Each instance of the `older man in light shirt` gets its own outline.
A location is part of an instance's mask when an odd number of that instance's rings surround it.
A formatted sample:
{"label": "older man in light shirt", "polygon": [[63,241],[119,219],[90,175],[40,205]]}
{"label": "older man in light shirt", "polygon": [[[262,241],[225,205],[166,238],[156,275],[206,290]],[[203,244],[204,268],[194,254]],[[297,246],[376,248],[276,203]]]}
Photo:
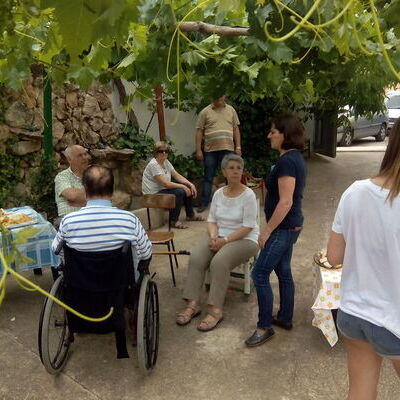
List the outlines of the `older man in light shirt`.
{"label": "older man in light shirt", "polygon": [[64,154],[69,164],[69,168],[57,174],[55,178],[55,199],[57,206],[59,217],[62,217],[72,212],[77,210],[86,205],[86,198],[85,191],[82,184],[82,178],[84,170],[89,166],[90,158],[87,149],[79,145],[72,145],[65,149]]}

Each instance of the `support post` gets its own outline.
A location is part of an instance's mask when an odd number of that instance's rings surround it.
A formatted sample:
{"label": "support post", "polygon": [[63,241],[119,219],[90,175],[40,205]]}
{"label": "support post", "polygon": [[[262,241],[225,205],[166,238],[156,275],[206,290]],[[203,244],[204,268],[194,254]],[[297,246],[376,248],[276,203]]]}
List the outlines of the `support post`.
{"label": "support post", "polygon": [[163,95],[163,91],[161,85],[159,85],[154,89],[156,100],[156,107],[158,120],[159,132],[159,136],[161,141],[164,141],[166,137],[165,124],[164,114]]}

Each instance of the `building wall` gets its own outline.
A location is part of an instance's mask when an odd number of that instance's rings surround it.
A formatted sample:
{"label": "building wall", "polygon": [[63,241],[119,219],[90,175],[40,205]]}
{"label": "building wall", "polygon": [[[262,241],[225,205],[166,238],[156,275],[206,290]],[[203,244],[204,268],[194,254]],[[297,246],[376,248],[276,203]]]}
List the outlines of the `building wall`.
{"label": "building wall", "polygon": [[[195,128],[197,116],[194,112],[184,112],[175,110],[165,109],[165,120],[166,134],[173,142],[178,153],[186,155],[191,155],[195,150]],[[159,137],[157,114],[152,117],[153,112],[150,108],[148,102],[142,102],[139,98],[134,98],[132,102],[131,106],[138,120],[140,128],[145,130],[150,122],[148,134],[157,141]],[[113,107],[114,115],[118,122],[122,123],[126,122],[127,114],[119,102],[118,90],[114,89],[110,97]],[[123,80],[127,95],[134,93],[134,86],[129,82]]]}

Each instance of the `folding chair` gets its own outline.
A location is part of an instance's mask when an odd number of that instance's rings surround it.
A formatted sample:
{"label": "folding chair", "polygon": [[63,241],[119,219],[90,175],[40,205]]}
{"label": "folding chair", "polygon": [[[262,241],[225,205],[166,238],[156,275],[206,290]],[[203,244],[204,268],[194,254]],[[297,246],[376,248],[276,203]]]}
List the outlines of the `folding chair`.
{"label": "folding chair", "polygon": [[[174,232],[171,231],[171,212],[169,212],[168,225],[168,231],[153,231],[151,224],[151,214],[150,209],[166,209],[170,211],[171,209],[175,208],[176,198],[174,194],[144,194],[142,198],[142,205],[147,209],[148,227],[149,227],[147,234],[153,245],[166,245],[169,253],[173,252],[175,253],[174,236]],[[169,258],[171,274],[172,275],[173,285],[176,286],[176,284],[172,254],[168,254]],[[173,254],[177,268],[179,267],[176,254]]]}

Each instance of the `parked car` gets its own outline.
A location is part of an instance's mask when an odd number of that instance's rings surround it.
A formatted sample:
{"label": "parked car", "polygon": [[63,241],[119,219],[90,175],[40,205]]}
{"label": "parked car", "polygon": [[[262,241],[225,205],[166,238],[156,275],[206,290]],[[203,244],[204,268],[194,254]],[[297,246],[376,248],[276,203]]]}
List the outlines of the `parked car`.
{"label": "parked car", "polygon": [[361,116],[356,119],[350,107],[346,106],[341,114],[340,112],[338,119],[337,140],[338,146],[350,146],[353,142],[354,139],[358,139],[373,136],[377,142],[384,141],[388,131],[388,125],[389,121],[387,112],[376,114],[374,114],[371,119],[366,116]]}
{"label": "parked car", "polygon": [[399,117],[400,119],[400,90],[393,90],[395,91],[388,92],[387,95],[388,98],[386,102],[386,106],[388,111],[388,129],[390,130],[393,126],[395,122]]}

